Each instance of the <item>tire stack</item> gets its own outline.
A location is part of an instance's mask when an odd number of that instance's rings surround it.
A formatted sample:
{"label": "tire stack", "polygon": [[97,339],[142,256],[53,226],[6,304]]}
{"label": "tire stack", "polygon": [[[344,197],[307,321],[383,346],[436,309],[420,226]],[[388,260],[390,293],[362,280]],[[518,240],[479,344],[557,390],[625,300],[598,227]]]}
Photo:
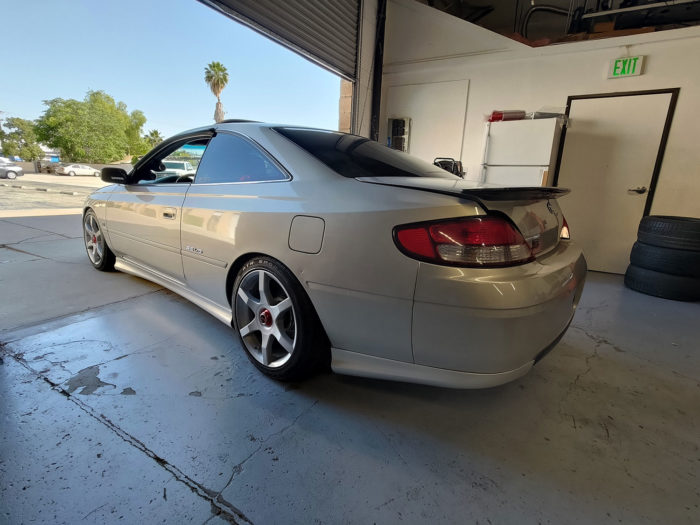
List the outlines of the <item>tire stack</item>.
{"label": "tire stack", "polygon": [[638,231],[638,239],[633,246],[630,256],[630,264],[626,272],[624,283],[629,288],[650,295],[680,301],[700,301],[700,219],[683,217],[661,216],[647,216],[641,220]]}

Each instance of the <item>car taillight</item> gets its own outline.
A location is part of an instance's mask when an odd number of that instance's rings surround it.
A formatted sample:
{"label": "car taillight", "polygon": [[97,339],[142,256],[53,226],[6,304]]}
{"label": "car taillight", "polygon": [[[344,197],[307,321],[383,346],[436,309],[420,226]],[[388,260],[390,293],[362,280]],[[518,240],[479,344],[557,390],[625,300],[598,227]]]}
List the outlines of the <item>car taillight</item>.
{"label": "car taillight", "polygon": [[562,239],[569,240],[570,238],[570,232],[568,224],[565,218],[566,217],[562,217],[563,221],[563,223],[560,234],[560,238]]}
{"label": "car taillight", "polygon": [[512,223],[506,219],[498,216],[480,216],[397,226],[394,231],[395,242],[403,253],[413,258],[439,264],[474,267],[498,267],[522,264],[534,260],[532,249]]}

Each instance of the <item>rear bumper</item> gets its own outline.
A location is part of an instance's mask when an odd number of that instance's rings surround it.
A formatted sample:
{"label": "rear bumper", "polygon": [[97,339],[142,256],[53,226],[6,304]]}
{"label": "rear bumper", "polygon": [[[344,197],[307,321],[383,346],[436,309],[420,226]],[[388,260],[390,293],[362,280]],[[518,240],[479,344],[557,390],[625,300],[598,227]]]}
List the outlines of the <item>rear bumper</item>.
{"label": "rear bumper", "polygon": [[529,362],[516,369],[505,372],[490,374],[473,373],[453,370],[448,370],[408,363],[332,348],[332,368],[334,372],[342,374],[422,384],[450,388],[471,389],[495,387],[513,381],[526,374],[533,367],[533,361]]}
{"label": "rear bumper", "polygon": [[413,328],[412,338],[414,363],[418,365],[475,374],[501,374],[519,370],[531,364],[554,345],[565,331],[573,316],[583,288],[587,267],[581,250],[571,242],[562,241],[555,250],[533,262],[525,265],[501,269],[476,269],[454,268],[422,263],[417,278],[412,324]]}

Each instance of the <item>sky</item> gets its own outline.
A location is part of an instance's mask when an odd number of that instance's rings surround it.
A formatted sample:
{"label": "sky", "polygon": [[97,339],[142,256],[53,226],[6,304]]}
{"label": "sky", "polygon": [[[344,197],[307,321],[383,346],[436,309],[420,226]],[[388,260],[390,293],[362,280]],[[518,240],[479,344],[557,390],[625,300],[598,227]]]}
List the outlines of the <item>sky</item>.
{"label": "sky", "polygon": [[184,130],[213,122],[216,99],[204,81],[204,69],[210,61],[218,61],[228,68],[229,82],[220,97],[227,117],[337,129],[340,81],[338,77],[233,20],[194,0],[0,0],[0,13],[3,19],[2,42],[0,54],[0,117],[38,118],[44,111],[43,99],[61,98],[82,100],[88,90],[101,90],[127,105],[129,111],[137,108],[147,116],[144,132],[156,128],[165,137]]}

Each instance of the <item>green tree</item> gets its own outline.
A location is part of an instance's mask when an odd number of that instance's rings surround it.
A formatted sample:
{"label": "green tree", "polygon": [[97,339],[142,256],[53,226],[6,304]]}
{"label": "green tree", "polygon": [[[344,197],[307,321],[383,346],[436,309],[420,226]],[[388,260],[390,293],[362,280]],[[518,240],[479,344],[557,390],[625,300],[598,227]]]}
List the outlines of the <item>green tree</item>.
{"label": "green tree", "polygon": [[29,120],[12,117],[5,120],[3,125],[9,131],[5,132],[0,128],[2,143],[2,153],[6,156],[18,156],[27,161],[39,159],[43,156],[43,151],[39,146],[35,129],[35,124]]}
{"label": "green tree", "polygon": [[147,146],[140,133],[146,119],[142,112],[137,110],[128,113],[126,105],[122,102],[117,102],[103,91],[89,91],[83,101],[57,98],[43,102],[47,107],[44,113],[37,121],[36,130],[38,139],[49,146],[60,149],[64,158],[69,161],[92,162],[110,162],[122,159],[127,154],[142,154],[147,150]]}
{"label": "green tree", "polygon": [[150,149],[147,141],[141,135],[142,129],[147,119],[141,110],[133,110],[128,116],[125,133],[126,133],[128,148],[128,153],[132,155],[143,155]]}
{"label": "green tree", "polygon": [[220,99],[220,94],[227,85],[229,78],[227,70],[225,66],[219,62],[213,61],[205,69],[205,81],[213,94],[217,97],[217,101],[215,110],[214,119],[218,123],[224,120],[224,115],[223,106]]}

